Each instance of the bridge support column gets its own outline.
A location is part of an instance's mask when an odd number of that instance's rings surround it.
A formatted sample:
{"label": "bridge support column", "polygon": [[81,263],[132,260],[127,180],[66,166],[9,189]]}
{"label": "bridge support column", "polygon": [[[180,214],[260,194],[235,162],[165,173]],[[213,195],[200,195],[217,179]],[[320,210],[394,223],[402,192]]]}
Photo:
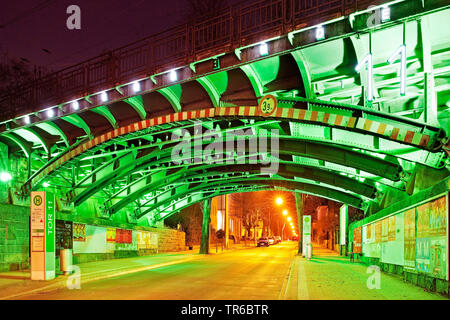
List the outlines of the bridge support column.
{"label": "bridge support column", "polygon": [[209,252],[210,227],[210,220],[211,202],[211,198],[210,198],[203,201],[203,215],[202,230],[201,241],[200,250],[199,254],[208,254]]}
{"label": "bridge support column", "polygon": [[298,223],[298,254],[302,256],[303,242],[303,219],[304,205],[303,200],[304,196],[302,193],[296,192],[295,193],[296,209],[297,213]]}

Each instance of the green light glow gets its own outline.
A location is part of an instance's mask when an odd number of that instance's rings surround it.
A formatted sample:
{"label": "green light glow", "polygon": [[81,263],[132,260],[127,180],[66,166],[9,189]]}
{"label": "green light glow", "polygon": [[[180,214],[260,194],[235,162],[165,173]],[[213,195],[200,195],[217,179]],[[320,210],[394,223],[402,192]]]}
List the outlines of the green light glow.
{"label": "green light glow", "polygon": [[8,172],[1,172],[0,175],[0,181],[5,182],[7,182],[11,180],[12,178],[11,174]]}

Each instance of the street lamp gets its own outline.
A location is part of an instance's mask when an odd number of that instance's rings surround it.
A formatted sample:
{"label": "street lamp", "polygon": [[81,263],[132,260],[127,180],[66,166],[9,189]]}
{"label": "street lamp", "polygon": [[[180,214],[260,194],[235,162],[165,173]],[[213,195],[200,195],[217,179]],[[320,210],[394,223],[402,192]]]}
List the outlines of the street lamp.
{"label": "street lamp", "polygon": [[283,212],[282,212],[285,217],[288,213],[288,211],[287,210],[283,210]]}
{"label": "street lamp", "polygon": [[283,203],[283,199],[280,197],[279,196],[276,200],[276,204],[279,205],[281,205]]}
{"label": "street lamp", "polygon": [[292,219],[293,218],[289,217],[286,219],[290,222]]}
{"label": "street lamp", "polygon": [[11,180],[12,178],[11,174],[8,172],[1,172],[0,175],[0,180],[3,182],[7,182]]}

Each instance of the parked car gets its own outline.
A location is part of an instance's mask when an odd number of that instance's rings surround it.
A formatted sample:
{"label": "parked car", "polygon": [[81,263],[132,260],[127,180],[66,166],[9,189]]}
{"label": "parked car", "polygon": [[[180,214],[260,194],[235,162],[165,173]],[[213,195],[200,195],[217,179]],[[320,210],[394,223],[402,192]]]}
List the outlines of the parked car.
{"label": "parked car", "polygon": [[266,237],[262,237],[258,239],[257,244],[258,247],[265,246],[269,247],[269,239]]}
{"label": "parked car", "polygon": [[271,245],[275,244],[275,240],[274,237],[270,237],[268,238],[269,244],[270,245]]}
{"label": "parked car", "polygon": [[279,236],[275,236],[274,239],[275,239],[275,243],[280,243],[281,241],[281,237]]}

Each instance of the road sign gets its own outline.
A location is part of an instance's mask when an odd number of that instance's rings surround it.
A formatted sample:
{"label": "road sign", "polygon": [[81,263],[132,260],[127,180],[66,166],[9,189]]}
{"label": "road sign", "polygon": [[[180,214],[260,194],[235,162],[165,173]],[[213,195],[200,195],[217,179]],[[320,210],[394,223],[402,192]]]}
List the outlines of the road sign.
{"label": "road sign", "polygon": [[303,256],[305,256],[308,249],[308,247],[311,243],[311,216],[307,215],[306,215],[304,216],[303,217],[303,231],[302,229],[303,234],[302,248],[303,248],[302,252]]}
{"label": "road sign", "polygon": [[55,278],[55,198],[52,193],[41,191],[31,192],[30,216],[31,218],[30,232],[31,242],[31,280],[50,280]]}
{"label": "road sign", "polygon": [[266,117],[272,115],[276,109],[277,105],[277,101],[275,97],[272,95],[267,95],[263,97],[262,97],[260,101],[258,106],[259,114]]}

